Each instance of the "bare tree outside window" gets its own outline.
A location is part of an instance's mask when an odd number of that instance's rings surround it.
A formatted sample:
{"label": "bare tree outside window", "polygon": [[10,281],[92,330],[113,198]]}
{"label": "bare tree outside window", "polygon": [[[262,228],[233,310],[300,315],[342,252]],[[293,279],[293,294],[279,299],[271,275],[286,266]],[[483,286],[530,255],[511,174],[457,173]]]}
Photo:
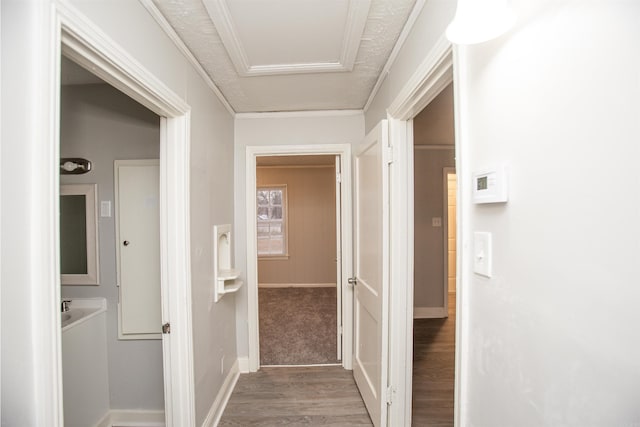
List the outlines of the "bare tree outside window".
{"label": "bare tree outside window", "polygon": [[259,187],[257,190],[257,244],[258,256],[287,256],[286,223],[286,186],[273,186],[271,187]]}

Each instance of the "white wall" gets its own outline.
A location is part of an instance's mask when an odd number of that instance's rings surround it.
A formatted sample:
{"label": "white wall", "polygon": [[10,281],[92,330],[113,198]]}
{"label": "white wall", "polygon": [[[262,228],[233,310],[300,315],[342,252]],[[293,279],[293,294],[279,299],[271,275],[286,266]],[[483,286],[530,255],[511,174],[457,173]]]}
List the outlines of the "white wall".
{"label": "white wall", "polygon": [[[49,185],[56,185],[45,172],[56,169],[38,154],[49,149],[45,137],[52,131],[47,125],[48,95],[55,92],[38,73],[50,66],[48,57],[38,57],[37,53],[49,48],[50,2],[8,0],[2,2],[2,241],[2,326],[2,389],[13,391],[2,395],[2,425],[33,426],[55,415],[46,413],[50,406],[43,392],[47,367],[41,367],[41,359],[46,360],[53,344],[34,340],[46,314],[34,310],[43,306],[41,299],[49,298],[53,284],[44,282],[30,273],[49,258],[48,243],[53,239],[41,225],[47,223],[53,209],[32,209],[43,204],[39,196]],[[235,330],[235,303],[233,298],[225,298],[213,307],[209,303],[212,252],[211,237],[213,224],[233,222],[233,118],[139,2],[130,0],[73,0],[72,4],[76,6],[138,61],[191,106],[191,235],[192,287],[196,393],[196,423],[202,423],[236,355]],[[30,167],[25,169],[16,159],[29,161]],[[220,371],[221,357],[225,355],[225,372]],[[11,330],[5,326],[11,320]]]}
{"label": "white wall", "polygon": [[[33,341],[36,313],[32,305],[27,303],[37,296],[38,280],[29,273],[36,254],[34,247],[31,215],[33,182],[29,174],[25,174],[22,162],[15,162],[8,159],[30,159],[38,146],[42,121],[34,120],[39,111],[36,102],[40,94],[35,88],[37,80],[37,67],[42,65],[38,58],[24,53],[43,41],[37,29],[47,30],[47,26],[34,2],[2,1],[0,5],[1,27],[2,105],[1,152],[0,161],[2,209],[1,216],[1,264],[2,304],[1,308],[2,370],[2,426],[35,426],[41,415],[39,405],[43,396],[37,390],[36,379],[40,373],[37,356],[31,357],[38,344]],[[50,236],[44,235],[40,237],[45,243]],[[55,417],[59,415],[46,413]]]}
{"label": "white wall", "polygon": [[[364,136],[364,119],[361,112],[331,113],[263,114],[240,116],[235,120],[235,214],[234,219],[236,264],[246,278],[246,164],[246,147],[251,146],[302,145],[358,143]],[[247,289],[244,285],[236,295],[238,357],[248,357]]]}
{"label": "white wall", "polygon": [[[551,1],[521,0],[514,2],[519,21],[513,30],[497,40],[459,50],[461,111],[459,120],[464,133],[462,156],[466,172],[504,163],[510,166],[510,199],[506,205],[472,206],[467,190],[461,202],[469,216],[463,225],[463,240],[468,246],[473,230],[493,233],[494,275],[490,280],[473,275],[468,265],[464,265],[464,344],[468,353],[463,360],[463,425],[558,425],[589,426],[639,425],[640,421],[640,342],[638,336],[640,290],[638,262],[640,251],[640,181],[637,162],[640,157],[640,60],[638,53],[640,3],[629,1]],[[469,260],[469,246],[463,250]]]}
{"label": "white wall", "polygon": [[164,410],[162,344],[161,340],[118,340],[118,318],[117,313],[118,293],[116,274],[115,210],[114,189],[114,159],[153,159],[159,157],[160,145],[160,120],[157,115],[107,84],[64,86],[61,93],[60,157],[83,157],[92,161],[92,169],[89,173],[80,175],[61,175],[60,180],[61,184],[93,183],[98,185],[98,201],[111,201],[111,217],[98,217],[100,276],[100,286],[62,286],[61,297],[68,298],[106,297],[107,301],[107,312],[106,319],[108,344],[110,409]]}

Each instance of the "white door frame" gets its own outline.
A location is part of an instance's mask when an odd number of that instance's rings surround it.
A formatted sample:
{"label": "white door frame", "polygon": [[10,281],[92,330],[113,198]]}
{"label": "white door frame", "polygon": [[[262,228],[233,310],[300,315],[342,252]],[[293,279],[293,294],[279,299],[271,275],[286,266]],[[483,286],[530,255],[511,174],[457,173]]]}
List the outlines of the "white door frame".
{"label": "white door frame", "polygon": [[[389,411],[389,426],[411,425],[413,358],[413,296],[414,244],[413,191],[414,186],[413,153],[413,118],[421,111],[451,82],[455,82],[454,97],[456,168],[458,175],[458,200],[463,200],[459,196],[464,187],[465,171],[461,166],[460,101],[457,64],[452,44],[442,35],[438,41],[405,85],[387,111],[390,124],[390,140],[394,150],[394,160],[391,171],[391,254],[390,358],[390,385],[393,395],[393,402]],[[455,405],[454,414],[456,425],[461,425],[460,394],[462,381],[461,368],[466,349],[462,347],[463,339],[463,295],[461,283],[463,268],[457,270],[456,329]],[[466,206],[461,205],[457,211],[458,242],[463,234],[459,232],[463,224],[461,218],[466,218]],[[457,264],[461,267],[462,244],[458,243]],[[407,283],[406,287],[392,285]]]}
{"label": "white door frame", "polygon": [[347,144],[329,144],[325,145],[292,145],[270,146],[247,146],[246,151],[246,185],[247,277],[249,360],[249,372],[256,372],[260,367],[259,344],[258,295],[258,269],[256,239],[257,234],[255,217],[256,207],[256,158],[264,156],[300,155],[339,155],[341,163],[340,172],[342,181],[341,204],[342,209],[341,232],[341,283],[337,284],[342,300],[342,320],[343,324],[342,345],[342,364],[345,369],[352,369],[353,289],[345,285],[352,272],[351,260],[352,256],[351,195],[351,146]]}
{"label": "white door frame", "polygon": [[189,183],[190,107],[77,10],[66,2],[55,2],[52,12],[48,16],[51,31],[48,45],[44,44],[40,55],[47,55],[49,65],[43,72],[43,84],[51,95],[46,106],[48,126],[45,152],[36,159],[43,165],[33,164],[32,170],[44,184],[37,188],[43,194],[31,212],[40,213],[35,219],[39,227],[52,237],[43,245],[41,266],[34,266],[35,274],[42,278],[41,286],[47,289],[33,305],[36,310],[41,308],[34,334],[36,341],[53,343],[39,355],[43,360],[42,376],[38,383],[39,393],[48,395],[46,407],[42,408],[40,414],[50,414],[46,421],[51,426],[63,426],[62,410],[61,328],[59,311],[60,291],[59,244],[59,228],[57,217],[59,194],[59,140],[60,58],[62,54],[87,68],[119,90],[161,116],[160,169],[161,283],[163,297],[162,322],[173,322],[172,334],[163,339],[165,395],[165,417],[168,426],[195,426],[195,408],[192,343],[190,262],[189,197]]}

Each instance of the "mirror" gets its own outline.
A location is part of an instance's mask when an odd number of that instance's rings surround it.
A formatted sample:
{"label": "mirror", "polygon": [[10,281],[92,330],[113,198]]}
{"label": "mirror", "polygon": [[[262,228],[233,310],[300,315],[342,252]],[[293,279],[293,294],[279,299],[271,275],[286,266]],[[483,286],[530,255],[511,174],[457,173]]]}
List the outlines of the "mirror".
{"label": "mirror", "polygon": [[61,285],[99,285],[97,238],[97,193],[95,184],[80,184],[78,185],[60,185],[60,259]]}

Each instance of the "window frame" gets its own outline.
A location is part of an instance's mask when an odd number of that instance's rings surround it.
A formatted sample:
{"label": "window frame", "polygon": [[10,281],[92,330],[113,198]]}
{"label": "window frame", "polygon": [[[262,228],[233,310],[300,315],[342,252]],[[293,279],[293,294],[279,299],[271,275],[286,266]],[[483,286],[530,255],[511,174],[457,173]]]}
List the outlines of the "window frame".
{"label": "window frame", "polygon": [[[289,258],[288,245],[289,230],[288,223],[289,214],[288,213],[288,191],[286,184],[276,184],[272,185],[262,185],[256,186],[256,210],[255,214],[256,222],[256,247],[257,255],[259,260],[280,260]],[[261,222],[258,217],[258,210],[260,206],[257,199],[259,191],[269,191],[278,190],[282,192],[282,201],[281,205],[282,209],[282,224],[283,246],[282,253],[268,254],[260,253],[258,242],[259,239],[257,229]],[[267,223],[274,220],[266,220]],[[269,203],[269,207],[271,207],[271,203]]]}

